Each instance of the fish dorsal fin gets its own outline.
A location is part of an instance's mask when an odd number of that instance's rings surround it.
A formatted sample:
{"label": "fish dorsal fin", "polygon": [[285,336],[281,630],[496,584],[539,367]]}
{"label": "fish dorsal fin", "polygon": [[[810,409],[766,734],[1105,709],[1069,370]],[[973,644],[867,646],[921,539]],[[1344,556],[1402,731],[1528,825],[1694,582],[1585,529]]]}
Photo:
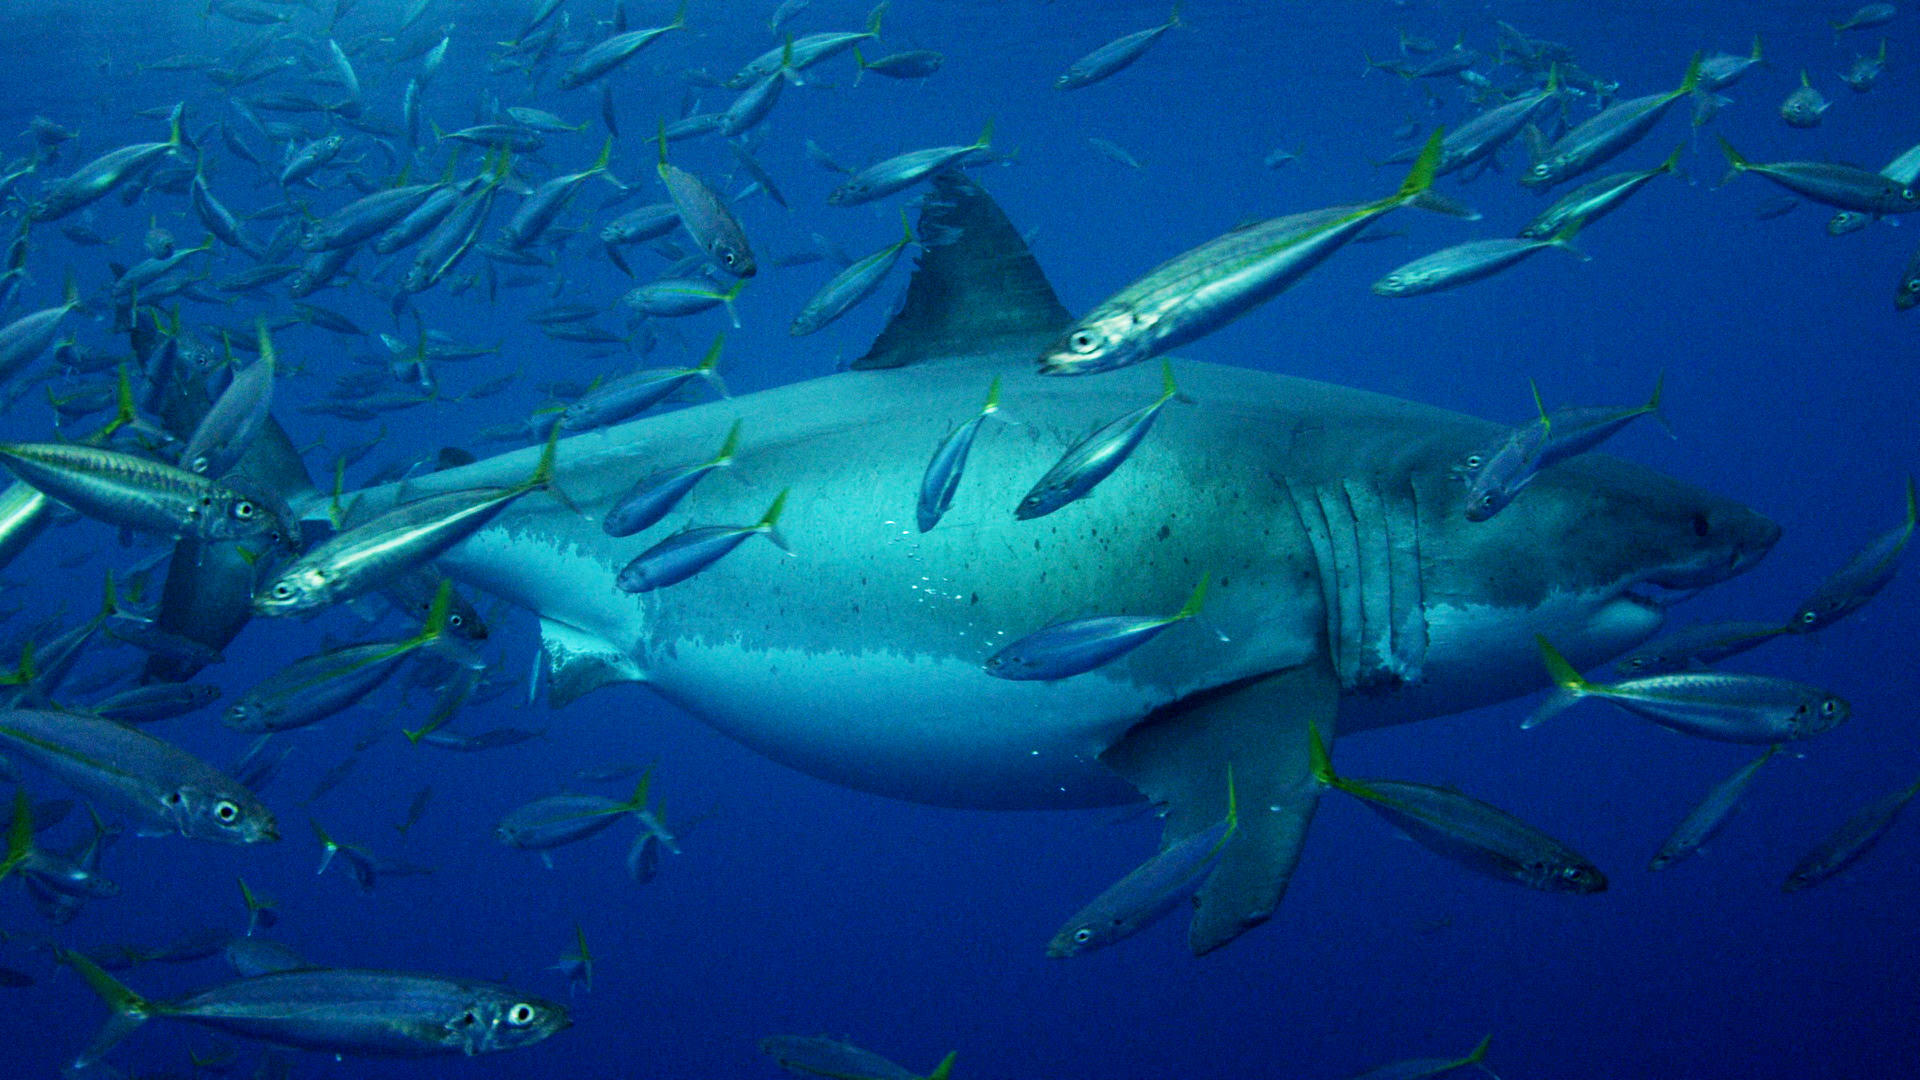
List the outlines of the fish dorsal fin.
{"label": "fish dorsal fin", "polygon": [[936,177],[932,194],[924,203],[917,232],[924,245],[902,307],[864,355],[850,366],[856,370],[901,367],[940,357],[981,353],[1031,341],[1035,348],[1073,322],[1019,234],[992,198],[976,183],[954,170]]}

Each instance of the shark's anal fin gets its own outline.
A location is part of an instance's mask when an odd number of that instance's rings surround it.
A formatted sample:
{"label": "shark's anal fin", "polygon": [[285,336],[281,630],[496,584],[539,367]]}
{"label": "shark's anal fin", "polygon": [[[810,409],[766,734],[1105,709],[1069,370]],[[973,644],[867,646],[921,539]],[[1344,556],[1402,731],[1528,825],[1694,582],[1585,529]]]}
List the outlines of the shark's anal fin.
{"label": "shark's anal fin", "polygon": [[1340,686],[1328,663],[1322,659],[1228,688],[1142,722],[1102,755],[1103,761],[1167,811],[1162,847],[1220,820],[1226,812],[1229,763],[1238,793],[1239,823],[1212,874],[1200,890],[1188,940],[1195,955],[1208,953],[1269,918],[1281,899],[1300,854],[1320,792],[1309,767],[1307,725],[1311,719],[1328,738],[1336,717]]}
{"label": "shark's anal fin", "polygon": [[902,367],[931,358],[987,352],[1030,341],[1035,350],[1072,322],[1025,243],[1004,213],[979,185],[956,170],[937,175],[922,211],[917,232],[924,245],[902,306],[865,355],[850,364],[856,370]]}
{"label": "shark's anal fin", "polygon": [[550,707],[561,708],[590,691],[612,683],[645,681],[633,658],[601,637],[544,617],[540,623],[543,647],[549,667],[548,695]]}

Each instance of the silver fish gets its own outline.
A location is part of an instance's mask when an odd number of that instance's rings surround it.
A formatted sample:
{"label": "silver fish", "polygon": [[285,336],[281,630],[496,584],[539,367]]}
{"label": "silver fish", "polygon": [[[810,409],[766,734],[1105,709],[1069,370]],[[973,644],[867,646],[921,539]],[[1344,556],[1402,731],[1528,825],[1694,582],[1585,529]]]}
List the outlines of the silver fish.
{"label": "silver fish", "polygon": [[75,1069],[88,1068],[147,1020],[158,1017],[177,1018],[232,1035],[331,1054],[394,1056],[485,1053],[533,1045],[569,1025],[566,1007],[493,984],[422,974],[354,969],[309,968],[263,973],[171,1000],[150,1001],[125,988],[85,956],[62,950],[59,959],[75,969],[109,1005],[112,1014],[93,1044],[72,1061]]}
{"label": "silver fish", "polygon": [[659,471],[642,478],[614,503],[601,520],[602,528],[609,536],[622,537],[636,534],[659,522],[702,480],[713,471],[731,465],[738,447],[740,422],[736,420],[730,429],[719,451],[706,461]]}
{"label": "silver fish", "polygon": [[1074,62],[1054,81],[1054,88],[1061,90],[1078,89],[1106,79],[1134,63],[1167,31],[1183,25],[1177,3],[1167,21],[1161,25],[1126,35],[1105,45]]}
{"label": "silver fish", "polygon": [[1681,732],[1707,738],[1740,743],[1766,744],[1810,738],[1840,725],[1851,715],[1847,702],[1819,688],[1775,677],[1705,671],[1688,671],[1628,679],[1605,685],[1590,683],[1543,638],[1537,641],[1549,673],[1559,688],[1521,727],[1533,728],[1588,696],[1600,697],[1646,719]]}
{"label": "silver fish", "polygon": [[1648,870],[1657,871],[1665,869],[1691,856],[1721,829],[1754,780],[1759,770],[1780,749],[1777,744],[1768,748],[1760,757],[1748,763],[1714,786],[1682,821],[1650,861]]}
{"label": "silver fish", "polygon": [[1048,472],[1035,483],[1015,509],[1016,519],[1028,520],[1048,515],[1083,497],[1121,466],[1145,438],[1163,407],[1179,394],[1170,365],[1163,357],[1162,370],[1162,392],[1154,402],[1128,413],[1101,427],[1068,449]]}
{"label": "silver fish", "polygon": [[242,785],[174,746],[138,730],[98,716],[27,709],[0,709],[0,744],[11,754],[42,768],[102,809],[124,815],[144,834],[176,833],[189,838],[251,844],[279,839],[272,814]]}
{"label": "silver fish", "polygon": [[669,586],[690,578],[731,552],[754,535],[764,535],[784,552],[791,550],[777,528],[788,494],[783,488],[758,522],[747,526],[707,526],[690,528],[660,541],[627,563],[617,575],[616,586],[625,593],[642,593]]}
{"label": "silver fish", "polygon": [[1782,891],[1790,893],[1804,890],[1831,878],[1866,854],[1895,822],[1901,812],[1920,791],[1920,780],[1906,787],[1893,791],[1862,807],[1852,815],[1829,837],[1799,861],[1783,883]]}
{"label": "silver fish", "polygon": [[1026,635],[997,651],[982,664],[989,675],[1016,681],[1057,680],[1071,677],[1107,665],[1148,642],[1170,627],[1197,615],[1204,601],[1209,577],[1204,575],[1183,606],[1171,616],[1095,616],[1058,622]]}
{"label": "silver fish", "polygon": [[1050,941],[1047,950],[1049,957],[1066,958],[1109,945],[1133,935],[1171,911],[1192,893],[1238,827],[1237,798],[1229,766],[1227,784],[1227,809],[1224,819],[1173,842],[1074,914]]}
{"label": "silver fish", "polygon": [[1813,595],[1798,607],[1786,628],[1796,633],[1808,633],[1824,628],[1860,608],[1886,585],[1898,570],[1899,560],[1916,528],[1916,501],[1914,483],[1911,476],[1908,481],[1905,519],[1900,525],[1875,537],[1814,591]]}
{"label": "silver fish", "polygon": [[916,524],[921,533],[929,532],[951,507],[965,468],[972,446],[981,425],[986,419],[999,411],[1000,378],[996,377],[990,385],[985,402],[978,413],[948,433],[937,446],[922,478],[916,508]]}
{"label": "silver fish", "polygon": [[1591,862],[1553,838],[1501,810],[1449,788],[1389,780],[1353,780],[1335,774],[1316,726],[1308,723],[1313,776],[1318,782],[1355,796],[1419,844],[1477,873],[1549,892],[1591,894],[1606,890],[1608,880]]}

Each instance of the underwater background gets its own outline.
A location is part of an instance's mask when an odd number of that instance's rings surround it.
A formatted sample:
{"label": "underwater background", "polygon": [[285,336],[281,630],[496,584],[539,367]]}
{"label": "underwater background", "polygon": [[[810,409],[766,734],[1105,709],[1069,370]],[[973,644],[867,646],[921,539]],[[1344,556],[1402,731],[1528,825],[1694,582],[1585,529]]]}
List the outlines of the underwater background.
{"label": "underwater background", "polygon": [[[1782,894],[1787,869],[1861,803],[1920,778],[1920,594],[1909,566],[1870,606],[1819,635],[1776,640],[1728,666],[1811,682],[1847,697],[1853,720],[1771,763],[1727,829],[1700,857],[1657,875],[1642,868],[1673,824],[1750,749],[1681,737],[1599,704],[1523,733],[1528,700],[1343,741],[1342,772],[1455,784],[1570,842],[1609,873],[1610,889],[1590,897],[1541,894],[1471,875],[1407,842],[1351,800],[1326,799],[1273,921],[1213,955],[1191,957],[1177,916],[1111,948],[1059,962],[1043,946],[1065,918],[1153,849],[1158,823],[1127,811],[996,813],[928,808],[849,791],[767,762],[638,686],[614,686],[557,710],[525,701],[538,635],[531,617],[478,596],[511,691],[461,711],[456,727],[540,729],[542,738],[470,755],[409,743],[432,698],[398,678],[353,711],[277,738],[293,748],[267,792],[285,839],[253,849],[126,836],[106,856],[121,893],[52,928],[12,882],[0,883],[0,963],[33,981],[0,991],[6,1076],[49,1076],[86,1043],[107,1010],[45,947],[155,946],[247,921],[235,877],[279,902],[273,936],[316,963],[462,974],[569,1000],[555,962],[582,932],[597,967],[566,1032],[513,1054],[409,1060],[293,1058],[294,1076],[775,1077],[756,1041],[776,1033],[841,1036],[922,1072],[956,1049],[955,1077],[1343,1077],[1400,1057],[1458,1055],[1492,1032],[1491,1066],[1503,1077],[1896,1077],[1920,1074],[1920,819],[1898,823],[1862,862],[1814,890]],[[1775,217],[1781,190],[1752,175],[1719,185],[1722,135],[1750,159],[1885,163],[1920,140],[1920,11],[1837,35],[1845,3],[1194,2],[1137,63],[1083,90],[1050,85],[1080,55],[1169,17],[1160,2],[893,0],[874,51],[938,49],[944,63],[925,80],[862,77],[850,53],[810,69],[749,138],[792,209],[753,193],[734,206],[762,256],[813,250],[815,233],[857,257],[892,242],[916,190],[851,209],[826,204],[838,178],[808,158],[807,139],[854,168],[908,149],[970,142],[989,121],[1006,162],[970,170],[1023,232],[1066,306],[1078,314],[1167,258],[1248,220],[1389,195],[1406,167],[1371,163],[1473,113],[1474,86],[1363,70],[1402,53],[1402,35],[1475,48],[1496,84],[1521,78],[1498,60],[1496,20],[1561,43],[1626,97],[1674,88],[1695,51],[1744,53],[1757,33],[1766,57],[1702,128],[1680,107],[1605,170],[1649,168],[1680,144],[1679,169],[1576,238],[1584,260],[1550,250],[1493,279],[1430,297],[1384,299],[1367,286],[1396,265],[1459,240],[1512,234],[1547,203],[1518,184],[1525,150],[1508,146],[1501,170],[1437,184],[1484,219],[1398,213],[1277,300],[1177,354],[1353,386],[1517,424],[1532,417],[1531,378],[1552,405],[1637,403],[1662,376],[1671,440],[1655,424],[1630,427],[1607,448],[1768,514],[1785,535],[1758,570],[1676,607],[1672,622],[1783,618],[1814,584],[1902,516],[1905,480],[1920,462],[1920,316],[1892,303],[1920,234],[1895,218],[1831,237],[1827,209],[1805,202]],[[453,446],[484,455],[527,444],[480,440],[554,401],[541,387],[626,369],[638,356],[550,339],[526,315],[561,301],[609,308],[598,324],[625,334],[618,298],[632,286],[591,240],[602,223],[655,195],[656,125],[733,98],[680,73],[729,71],[773,46],[773,2],[690,0],[685,22],[608,76],[619,121],[611,171],[644,192],[619,210],[595,210],[613,189],[590,183],[561,220],[584,230],[548,268],[499,267],[495,282],[414,297],[428,328],[498,351],[439,368],[439,397],[371,422],[305,413],[337,374],[413,336],[363,254],[352,276],[310,297],[368,332],[281,326],[276,413],[324,486],[337,452],[379,438],[347,484]],[[0,231],[43,183],[118,145],[166,138],[164,109],[184,100],[189,130],[238,123],[227,98],[294,85],[328,35],[331,3],[235,6],[287,18],[263,27],[191,4],[17,0],[0,13],[0,136],[45,116],[79,135],[16,189]],[[411,3],[362,0],[331,31],[357,58],[366,115],[394,124],[417,58],[383,63],[391,38],[450,41],[422,111],[446,131],[489,120],[493,102],[546,108],[585,130],[547,135],[536,178],[587,167],[604,141],[598,94],[497,64],[535,6],[528,0],[435,0],[404,30]],[[726,329],[726,384],[735,395],[829,374],[864,351],[908,277],[898,268],[875,298],[810,338],[786,330],[831,265],[765,266],[737,298],[738,330],[720,309],[660,325],[648,364],[689,365]],[[64,324],[84,346],[124,351],[103,294],[156,224],[190,247],[204,234],[182,195],[152,190],[78,214],[105,245],[35,225],[6,320],[56,304],[70,275],[89,304]],[[645,764],[684,850],[641,886],[623,868],[627,826],[539,857],[495,842],[492,825],[513,806],[568,788],[624,797],[631,780],[593,784],[576,771]],[[105,570],[137,564],[156,544],[80,520],[56,527],[0,572],[9,640],[91,615]],[[153,729],[212,762],[232,762],[250,741],[215,722],[219,707],[329,634],[363,632],[352,612],[254,623],[201,678],[225,688],[221,704]],[[154,1022],[108,1057],[129,1075],[185,1075],[225,1040],[186,1024]],[[52,438],[49,398],[102,377],[65,374],[49,354],[13,382],[0,437]],[[365,893],[337,869],[317,878],[309,815],[333,835],[433,872],[385,878]],[[287,71],[231,92],[198,71],[147,68],[164,57],[237,53],[268,34]],[[206,138],[207,181],[242,216],[283,201],[278,184]],[[180,304],[185,325],[238,328],[293,310],[282,288]],[[145,996],[168,997],[230,978],[218,955],[194,964],[141,963],[118,975]],[[737,193],[749,184],[718,135],[672,144],[672,160]],[[1833,102],[1817,128],[1790,128],[1777,112],[1804,72]],[[789,30],[858,30],[865,4],[812,0]],[[604,37],[609,0],[566,0],[561,41]],[[383,183],[398,171],[374,144],[405,139],[345,130],[354,168]],[[1863,93],[1837,76],[1886,38],[1886,71]],[[82,660],[81,675],[134,668],[139,654],[107,643]],[[331,177],[297,195],[323,214],[360,194]],[[666,25],[676,4],[628,0],[629,26]],[[253,261],[219,245],[195,269],[220,279]],[[423,786],[432,802],[403,837],[394,830]],[[350,775],[306,805],[321,777],[357,754]],[[261,1049],[242,1042],[228,1072],[250,1075]],[[467,400],[462,391],[514,373],[505,392]],[[415,178],[445,166],[429,133]],[[271,114],[319,135],[328,116]],[[1089,137],[1125,148],[1137,170],[1096,150]],[[278,165],[279,147],[249,129],[245,139]],[[65,794],[29,768],[36,799]]]}

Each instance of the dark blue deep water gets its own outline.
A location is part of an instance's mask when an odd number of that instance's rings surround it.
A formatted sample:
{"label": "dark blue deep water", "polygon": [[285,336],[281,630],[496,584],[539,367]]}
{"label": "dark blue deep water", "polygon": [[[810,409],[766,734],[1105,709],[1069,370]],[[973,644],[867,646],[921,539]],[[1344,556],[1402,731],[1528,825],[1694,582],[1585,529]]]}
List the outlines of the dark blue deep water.
{"label": "dark blue deep water", "polygon": [[[456,718],[463,732],[508,725],[546,732],[537,740],[469,756],[406,742],[432,701],[400,678],[348,713],[278,739],[293,750],[265,793],[285,839],[253,849],[127,835],[105,857],[122,894],[49,926],[12,880],[0,884],[0,963],[33,983],[0,990],[0,1076],[47,1077],[86,1044],[106,1010],[49,949],[149,948],[245,923],[235,876],[280,903],[274,936],[318,964],[465,974],[567,1000],[555,963],[580,927],[598,963],[594,988],[571,999],[575,1025],[534,1048],[468,1059],[291,1059],[295,1077],[774,1077],[756,1041],[777,1032],[842,1036],[922,1072],[957,1049],[957,1078],[1345,1077],[1392,1059],[1460,1053],[1491,1031],[1491,1064],[1504,1078],[1920,1076],[1920,818],[1903,821],[1856,867],[1806,893],[1780,892],[1787,869],[1857,806],[1920,775],[1920,593],[1910,566],[1871,605],[1817,636],[1782,640],[1731,665],[1828,686],[1851,700],[1853,720],[1770,764],[1740,814],[1704,855],[1659,875],[1641,869],[1671,825],[1749,749],[1678,736],[1597,704],[1522,733],[1527,700],[1341,742],[1342,770],[1457,785],[1571,842],[1610,874],[1603,895],[1553,896],[1474,876],[1405,841],[1349,799],[1325,801],[1288,894],[1273,920],[1220,952],[1195,960],[1179,914],[1112,948],[1064,962],[1043,955],[1061,921],[1154,849],[1154,819],[1111,811],[1005,813],[934,809],[850,791],[770,763],[641,688],[615,686],[559,710],[524,703],[537,632],[531,616],[477,596],[494,629],[482,652],[514,688]],[[1818,159],[1879,168],[1920,139],[1920,13],[1906,3],[1888,25],[1835,35],[1848,3],[1193,1],[1151,52],[1107,81],[1063,94],[1050,83],[1077,56],[1168,16],[1161,2],[894,0],[870,53],[933,48],[945,64],[925,81],[860,78],[850,53],[811,69],[749,139],[793,209],[754,194],[735,205],[762,258],[811,250],[815,233],[858,257],[897,238],[904,194],[847,210],[824,201],[838,180],[807,157],[808,139],[855,167],[910,148],[968,142],[989,119],[1010,163],[971,170],[1028,238],[1065,305],[1078,314],[1163,260],[1252,219],[1377,198],[1398,184],[1396,129],[1458,123],[1476,107],[1461,80],[1362,75],[1364,57],[1399,58],[1399,33],[1482,52],[1475,70],[1509,90],[1532,78],[1497,56],[1497,20],[1560,43],[1626,97],[1672,88],[1694,51],[1766,52],[1709,125],[1692,130],[1685,101],[1603,172],[1650,167],[1683,141],[1679,179],[1662,177],[1576,240],[1586,262],[1551,250],[1495,279],[1430,297],[1384,300],[1367,287],[1391,268],[1442,245],[1517,231],[1546,201],[1515,183],[1527,162],[1517,141],[1494,171],[1438,185],[1485,215],[1477,224],[1401,211],[1279,298],[1179,355],[1339,383],[1515,423],[1530,416],[1529,377],[1557,404],[1637,402],[1663,372],[1673,438],[1632,426],[1609,449],[1757,508],[1785,531],[1762,567],[1689,601],[1673,619],[1779,618],[1872,535],[1898,523],[1904,478],[1920,464],[1920,313],[1896,313],[1893,294],[1920,234],[1895,218],[1834,238],[1814,203],[1766,218],[1781,190],[1752,175],[1720,187],[1722,135],[1753,160]],[[394,277],[370,252],[310,301],[348,316],[367,337],[285,325],[276,413],[320,478],[340,451],[379,437],[348,485],[454,445],[485,455],[518,446],[478,437],[637,357],[549,339],[526,316],[559,301],[611,308],[596,324],[624,332],[618,297],[633,285],[600,256],[593,234],[616,213],[658,199],[650,137],[660,121],[725,106],[733,92],[688,83],[689,68],[725,74],[771,46],[771,1],[689,0],[686,31],[666,35],[608,77],[619,119],[612,171],[644,190],[617,209],[597,209],[612,189],[592,181],[564,217],[555,266],[497,268],[477,253],[415,304],[429,329],[499,351],[441,369],[439,398],[365,423],[307,412],[340,373],[384,361]],[[190,3],[16,0],[0,11],[0,159],[26,165],[35,115],[78,132],[0,208],[6,240],[42,186],[117,145],[165,138],[164,108],[184,99],[216,195],[242,215],[279,205],[282,191],[210,133],[226,123],[276,168],[282,151],[227,103],[277,90],[339,96],[323,83],[331,1],[214,4],[289,20],[260,28]],[[521,162],[532,181],[586,167],[604,139],[597,91],[555,88],[572,50],[609,34],[612,0],[565,0],[554,55],[533,73],[503,62],[530,0],[438,0],[393,42],[408,3],[362,0],[331,31],[357,67],[366,120],[391,129],[422,59],[389,59],[419,35],[451,42],[423,114],[448,131],[530,104],[586,125]],[[63,325],[82,347],[126,353],[106,294],[153,226],[191,247],[204,235],[183,194],[151,189],[32,229],[5,321],[57,303],[70,275],[88,304]],[[492,838],[503,811],[567,787],[622,794],[575,771],[647,763],[685,850],[642,887],[624,872],[627,827],[554,852],[553,868]],[[740,297],[726,376],[735,395],[825,375],[864,351],[908,276],[815,337],[790,338],[786,324],[832,268],[764,265]],[[4,568],[4,638],[42,640],[92,613],[104,571],[132,569],[160,542],[81,520],[56,526]],[[233,698],[277,667],[365,624],[338,612],[250,626],[205,675]],[[257,112],[266,122],[351,135],[341,159],[293,196],[322,215],[400,171],[407,145],[308,113]],[[198,1075],[191,1054],[249,1076],[262,1048],[159,1020],[108,1057],[125,1075]],[[186,265],[210,291],[167,303],[200,338],[294,311],[283,284],[237,299],[209,288],[253,261],[220,245]],[[49,351],[6,386],[5,438],[51,439],[49,403],[106,378],[66,372]],[[337,869],[317,878],[309,815],[341,839],[434,871],[360,889]],[[217,723],[218,707],[150,729],[216,763],[233,762],[249,741]],[[157,999],[231,978],[218,956],[193,964],[140,963],[119,977]],[[221,64],[252,47],[287,68],[230,92],[199,71],[144,67],[183,54]],[[674,144],[673,159],[733,195],[749,183],[718,135]],[[716,309],[662,329],[648,363],[692,363],[727,319]],[[1816,129],[1789,128],[1777,111],[1804,71],[1833,104]],[[866,10],[853,0],[813,0],[792,31],[857,30]],[[109,642],[82,656],[72,698],[140,661]],[[1887,40],[1887,69],[1868,93],[1849,91],[1838,73]],[[411,177],[438,177],[449,158],[426,132]],[[667,23],[672,3],[627,0],[632,27]],[[395,830],[416,790],[431,785],[431,806],[404,839]],[[359,745],[354,771],[309,806],[307,793]],[[43,839],[57,849],[85,837],[82,811]],[[464,391],[517,371],[506,392],[470,401]],[[24,769],[36,800],[66,795],[49,777]],[[1095,152],[1092,136],[1126,149],[1138,170]],[[58,227],[83,224],[108,243],[82,246]],[[666,261],[631,248],[643,278]],[[263,242],[281,218],[248,222]]]}

